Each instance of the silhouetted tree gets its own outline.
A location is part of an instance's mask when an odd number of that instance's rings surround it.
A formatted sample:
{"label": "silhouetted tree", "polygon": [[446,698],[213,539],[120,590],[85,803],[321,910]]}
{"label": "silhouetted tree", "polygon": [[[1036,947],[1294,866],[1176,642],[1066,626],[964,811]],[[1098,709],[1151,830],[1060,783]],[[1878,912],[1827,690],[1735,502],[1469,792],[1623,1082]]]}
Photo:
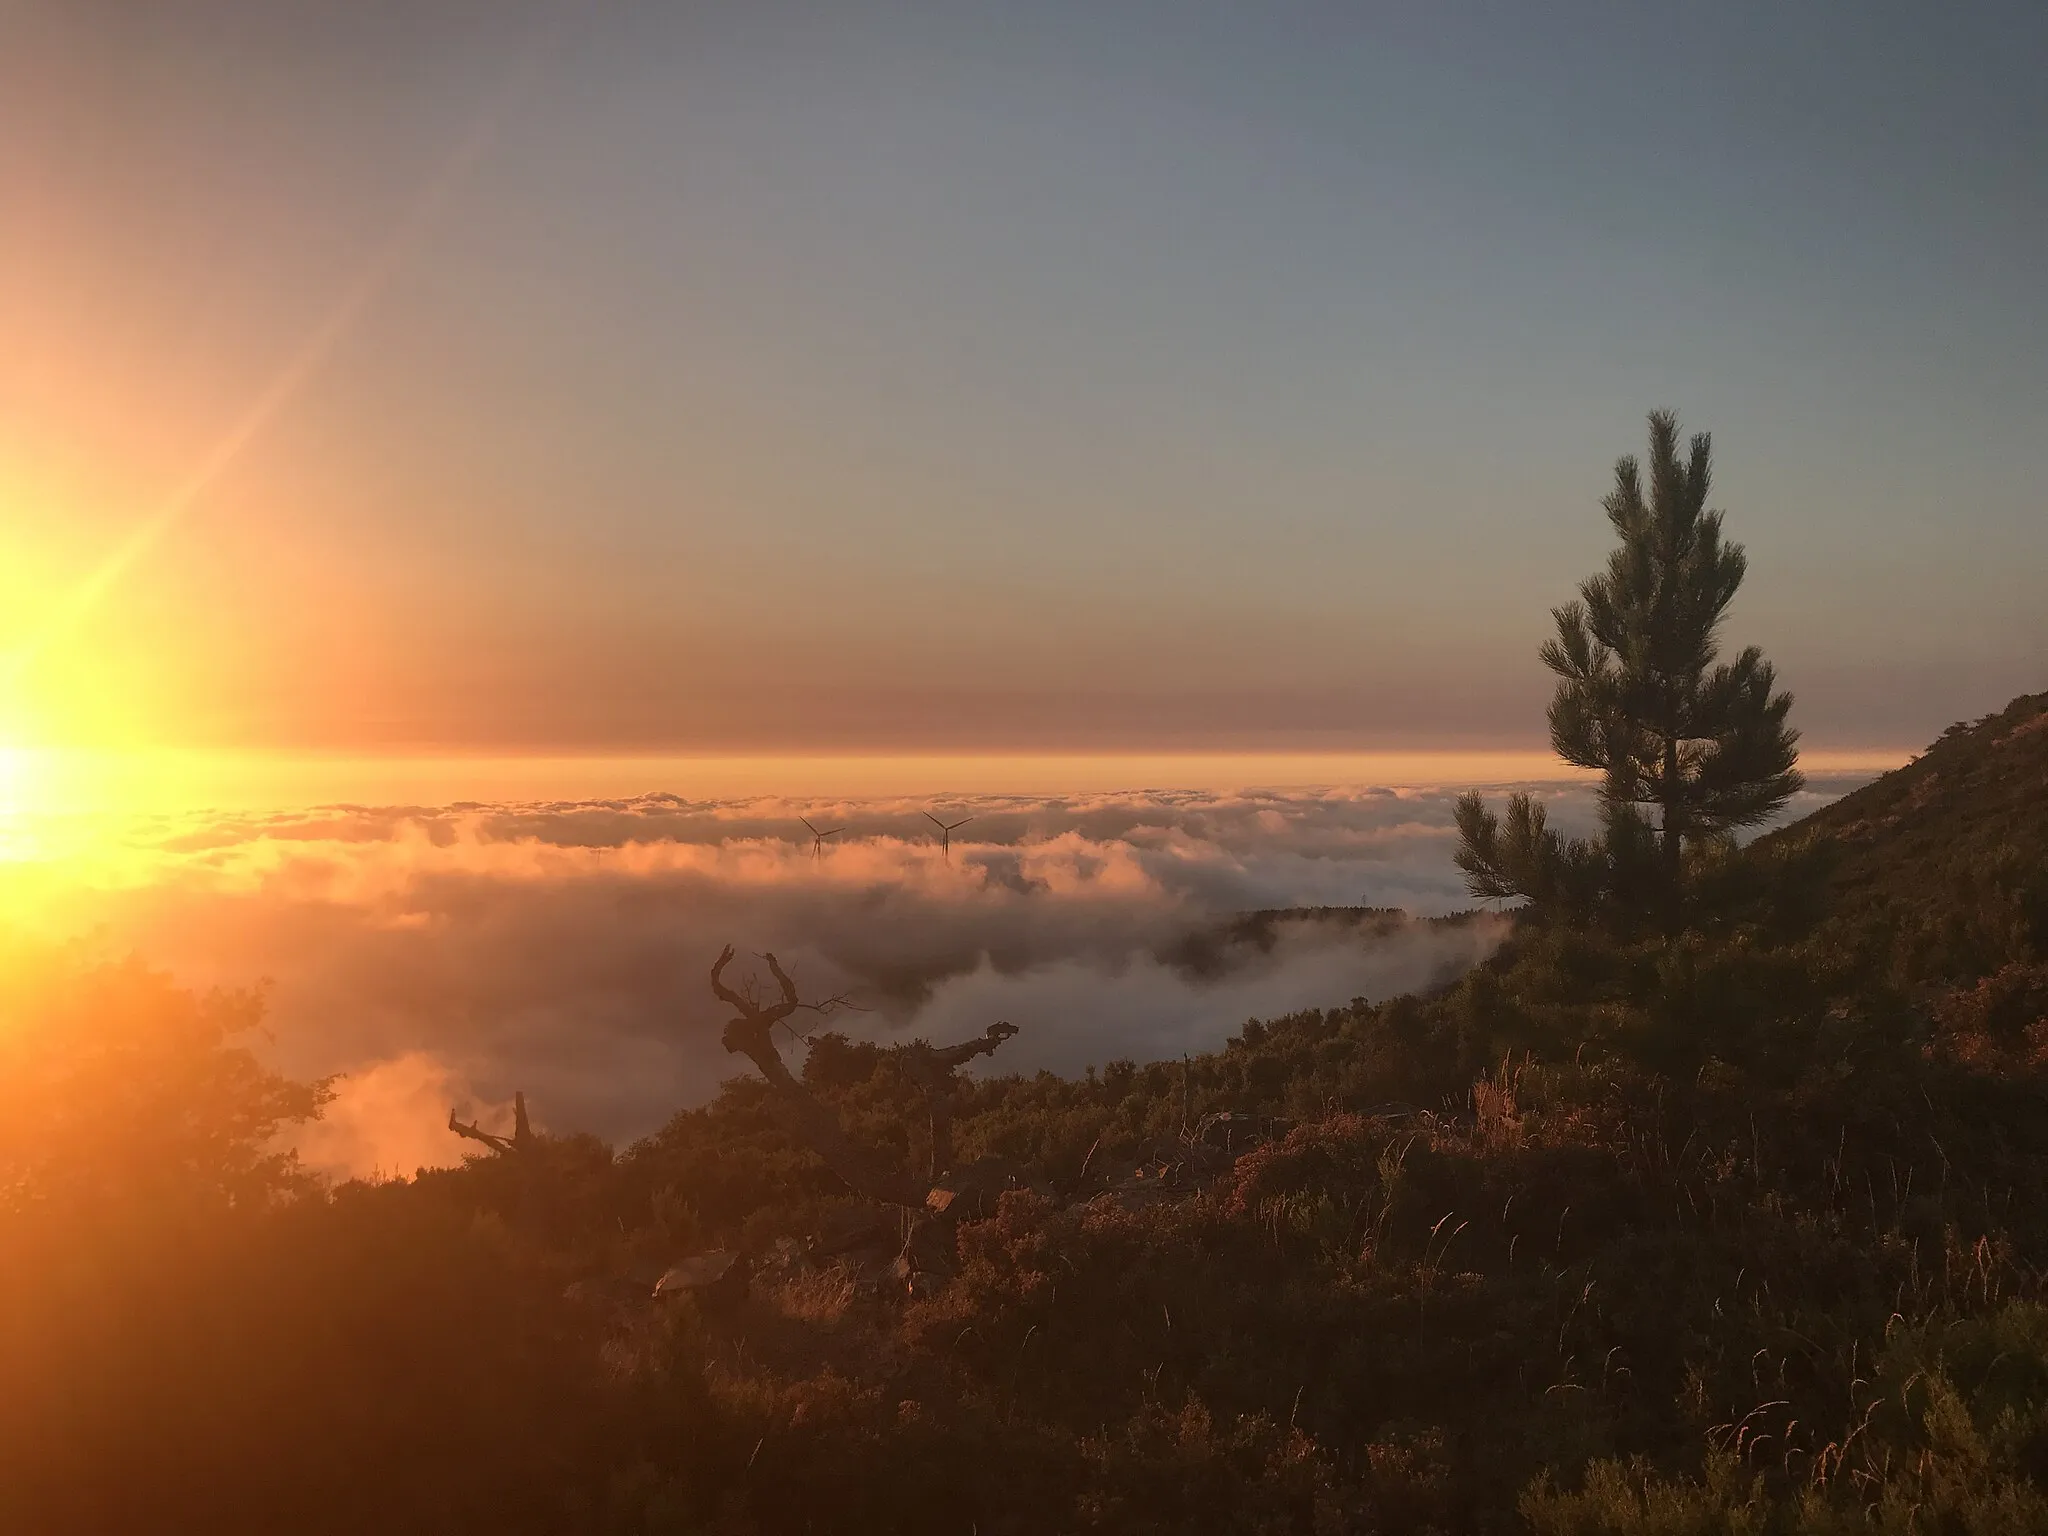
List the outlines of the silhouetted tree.
{"label": "silhouetted tree", "polygon": [[514,1132],[509,1137],[484,1131],[477,1122],[465,1123],[459,1121],[454,1108],[450,1110],[448,1129],[463,1138],[480,1142],[500,1156],[529,1151],[539,1140],[532,1131],[523,1092],[515,1092]]}
{"label": "silhouetted tree", "polygon": [[332,1095],[330,1082],[297,1083],[272,1071],[244,1041],[260,1027],[264,1001],[260,992],[192,992],[138,962],[85,963],[63,950],[37,948],[0,932],[0,1219],[10,1214],[258,1209],[306,1190],[311,1182],[292,1151],[278,1146],[280,1132],[317,1117]]}
{"label": "silhouetted tree", "polygon": [[869,1199],[922,1211],[935,1178],[951,1165],[951,1121],[958,1087],[957,1069],[977,1056],[991,1054],[1017,1031],[1014,1025],[999,1021],[978,1038],[943,1048],[916,1041],[906,1056],[909,1075],[925,1096],[931,1124],[932,1145],[930,1171],[924,1178],[893,1167],[848,1136],[835,1115],[789,1072],[773,1039],[773,1029],[801,1008],[824,1013],[847,1004],[842,996],[811,1004],[802,1003],[795,985],[771,952],[763,956],[781,994],[779,1001],[764,1005],[750,986],[738,991],[724,981],[724,971],[735,955],[728,944],[710,970],[713,994],[737,1011],[721,1033],[726,1050],[752,1060],[768,1084],[775,1113],[787,1128],[810,1147],[848,1187]]}
{"label": "silhouetted tree", "polygon": [[[1651,873],[1669,901],[1679,889],[1685,848],[1764,821],[1782,807],[1803,782],[1795,768],[1798,733],[1786,724],[1792,696],[1776,689],[1773,667],[1754,646],[1718,666],[1720,623],[1747,569],[1742,547],[1722,540],[1722,513],[1706,508],[1711,476],[1710,438],[1696,433],[1682,461],[1676,415],[1656,411],[1649,416],[1648,486],[1635,456],[1620,458],[1605,509],[1620,541],[1603,572],[1582,583],[1578,599],[1552,611],[1558,634],[1539,653],[1561,680],[1548,712],[1553,746],[1568,763],[1602,771],[1604,838],[1599,846],[1561,844],[1525,796],[1511,801],[1506,832],[1475,798],[1460,806],[1460,865],[1475,896],[1522,895],[1543,902],[1599,862],[1610,890],[1647,883]],[[1660,812],[1654,827],[1643,813],[1648,806]]]}

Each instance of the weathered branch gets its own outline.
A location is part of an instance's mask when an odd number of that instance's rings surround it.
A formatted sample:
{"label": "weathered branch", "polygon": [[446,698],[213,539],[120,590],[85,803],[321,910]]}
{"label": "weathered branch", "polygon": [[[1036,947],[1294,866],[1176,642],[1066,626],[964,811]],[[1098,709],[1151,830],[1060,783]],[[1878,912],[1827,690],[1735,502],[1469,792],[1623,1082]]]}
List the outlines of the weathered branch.
{"label": "weathered branch", "polygon": [[747,1011],[751,1006],[747,1000],[724,984],[722,977],[724,969],[734,957],[733,947],[728,943],[711,969],[710,980],[711,988],[718,999],[730,1006]]}
{"label": "weathered branch", "polygon": [[789,1131],[808,1144],[850,1188],[873,1199],[911,1208],[921,1207],[927,1189],[886,1168],[848,1138],[834,1116],[789,1072],[773,1040],[772,1029],[800,1005],[794,984],[771,954],[765,957],[783,992],[784,1002],[764,1009],[725,985],[721,975],[735,953],[728,944],[711,970],[713,993],[739,1013],[725,1025],[721,1039],[729,1052],[746,1056],[767,1079],[775,1112]]}
{"label": "weathered branch", "polygon": [[[729,1052],[746,1056],[767,1081],[775,1113],[790,1132],[809,1145],[847,1186],[870,1198],[922,1211],[931,1183],[891,1169],[849,1138],[835,1116],[787,1069],[773,1038],[773,1027],[801,1007],[824,1011],[843,1002],[839,997],[820,1004],[804,1004],[794,983],[772,953],[763,956],[782,994],[782,1002],[764,1007],[724,983],[724,972],[735,951],[727,944],[710,971],[712,992],[738,1014],[724,1025],[721,1039]],[[932,1109],[934,1175],[951,1162],[950,1128],[956,1084],[952,1074],[960,1064],[993,1051],[1017,1031],[1007,1022],[992,1025],[982,1038],[938,1049],[919,1042],[905,1055],[910,1075],[924,1092]]]}
{"label": "weathered branch", "polygon": [[1003,1042],[1017,1033],[1017,1026],[1004,1020],[990,1026],[982,1037],[950,1046],[934,1047],[921,1040],[912,1043],[903,1056],[906,1073],[925,1095],[930,1123],[930,1177],[935,1180],[951,1169],[953,1158],[951,1126],[958,1103],[955,1070],[977,1056],[993,1053]]}
{"label": "weathered branch", "polygon": [[975,1057],[993,1053],[1005,1041],[1018,1033],[1018,1027],[1006,1021],[999,1021],[988,1027],[983,1036],[951,1046],[933,1047],[922,1041],[914,1042],[907,1054],[913,1065],[913,1074],[949,1074]]}
{"label": "weathered branch", "polygon": [[507,1137],[484,1131],[477,1122],[461,1123],[451,1107],[448,1125],[449,1130],[464,1138],[478,1141],[500,1155],[526,1151],[533,1145],[536,1139],[531,1130],[523,1092],[515,1092],[515,1124],[513,1134]]}
{"label": "weathered branch", "polygon": [[779,1019],[784,1018],[801,1006],[798,993],[794,983],[780,965],[773,953],[769,952],[763,956],[783,995],[783,1002],[770,1011]]}

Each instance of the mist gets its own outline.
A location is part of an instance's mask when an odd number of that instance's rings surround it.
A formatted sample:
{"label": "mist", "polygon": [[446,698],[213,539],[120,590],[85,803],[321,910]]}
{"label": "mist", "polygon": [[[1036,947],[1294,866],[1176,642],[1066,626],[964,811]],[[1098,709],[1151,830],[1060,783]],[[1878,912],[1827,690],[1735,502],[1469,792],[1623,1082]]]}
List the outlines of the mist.
{"label": "mist", "polygon": [[[1020,1026],[994,1070],[1075,1072],[1116,1058],[1155,1059],[1216,1047],[1250,1019],[1430,987],[1482,960],[1501,939],[1506,919],[1487,913],[1455,926],[1421,921],[1470,906],[1452,862],[1452,790],[1333,789],[964,799],[941,806],[947,820],[968,819],[943,851],[921,801],[692,801],[673,796],[492,806],[331,808],[285,815],[195,817],[156,823],[138,837],[121,875],[71,893],[50,912],[111,952],[134,952],[192,984],[265,988],[272,1059],[297,1077],[337,1077],[335,1103],[299,1144],[307,1162],[332,1174],[399,1173],[460,1158],[446,1112],[508,1122],[512,1093],[523,1090],[541,1127],[629,1141],[710,1096],[743,1066],[718,1044],[724,1014],[705,984],[710,962],[726,942],[739,949],[738,976],[774,950],[809,998],[847,993],[860,1010],[834,1014],[831,1027],[880,1040],[971,1035],[1000,1017]],[[1356,907],[1403,908],[1412,920],[1362,924],[1355,913],[1305,914],[1253,929],[1232,923],[1246,912]],[[1564,826],[1591,815],[1583,787],[1538,787]],[[814,848],[800,818],[841,832]]]}

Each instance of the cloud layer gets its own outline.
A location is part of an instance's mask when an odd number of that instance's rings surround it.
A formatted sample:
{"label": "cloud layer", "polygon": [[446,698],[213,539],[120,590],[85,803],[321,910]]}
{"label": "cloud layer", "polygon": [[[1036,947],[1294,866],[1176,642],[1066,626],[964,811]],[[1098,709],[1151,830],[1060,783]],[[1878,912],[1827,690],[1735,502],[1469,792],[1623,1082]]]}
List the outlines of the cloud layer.
{"label": "cloud layer", "polygon": [[[512,806],[341,808],[266,818],[220,818],[160,827],[120,879],[74,896],[73,918],[196,984],[269,982],[275,1058],[297,1075],[348,1073],[329,1118],[302,1143],[310,1162],[341,1172],[396,1171],[454,1159],[461,1149],[443,1129],[448,1107],[501,1119],[514,1089],[525,1089],[540,1124],[630,1139],[707,1096],[738,1066],[717,1044],[723,1015],[705,980],[720,945],[777,953],[811,997],[849,991],[869,1009],[835,1024],[879,1037],[968,1035],[1000,1016],[1021,1026],[999,1067],[1072,1071],[1116,1057],[1155,1058],[1215,1046],[1249,1018],[1413,989],[1477,962],[1498,940],[1499,924],[1405,928],[1372,937],[1348,920],[1283,922],[1260,942],[1224,937],[1235,914],[1284,907],[1400,906],[1424,916],[1468,906],[1451,859],[1451,791],[1363,790],[972,799],[943,807],[948,821],[971,817],[944,853],[920,803],[691,802],[672,797]],[[1564,824],[1588,815],[1583,789],[1546,788]],[[798,817],[847,830],[814,852]]]}

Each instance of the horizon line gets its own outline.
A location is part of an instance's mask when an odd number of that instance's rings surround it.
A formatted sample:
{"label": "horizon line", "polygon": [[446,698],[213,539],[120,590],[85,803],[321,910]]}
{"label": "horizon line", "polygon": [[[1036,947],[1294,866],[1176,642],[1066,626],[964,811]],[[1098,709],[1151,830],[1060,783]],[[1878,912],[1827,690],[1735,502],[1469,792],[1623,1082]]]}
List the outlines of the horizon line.
{"label": "horizon line", "polygon": [[[691,799],[807,799],[1089,794],[1175,790],[1498,787],[1525,784],[1583,784],[1598,777],[1535,748],[1335,751],[971,752],[505,752],[25,747],[11,750],[0,810],[61,815],[213,809],[282,810],[341,805],[443,805],[625,799],[669,793]],[[1879,774],[1907,763],[1920,749],[1810,750],[1800,760],[1809,775]]]}

